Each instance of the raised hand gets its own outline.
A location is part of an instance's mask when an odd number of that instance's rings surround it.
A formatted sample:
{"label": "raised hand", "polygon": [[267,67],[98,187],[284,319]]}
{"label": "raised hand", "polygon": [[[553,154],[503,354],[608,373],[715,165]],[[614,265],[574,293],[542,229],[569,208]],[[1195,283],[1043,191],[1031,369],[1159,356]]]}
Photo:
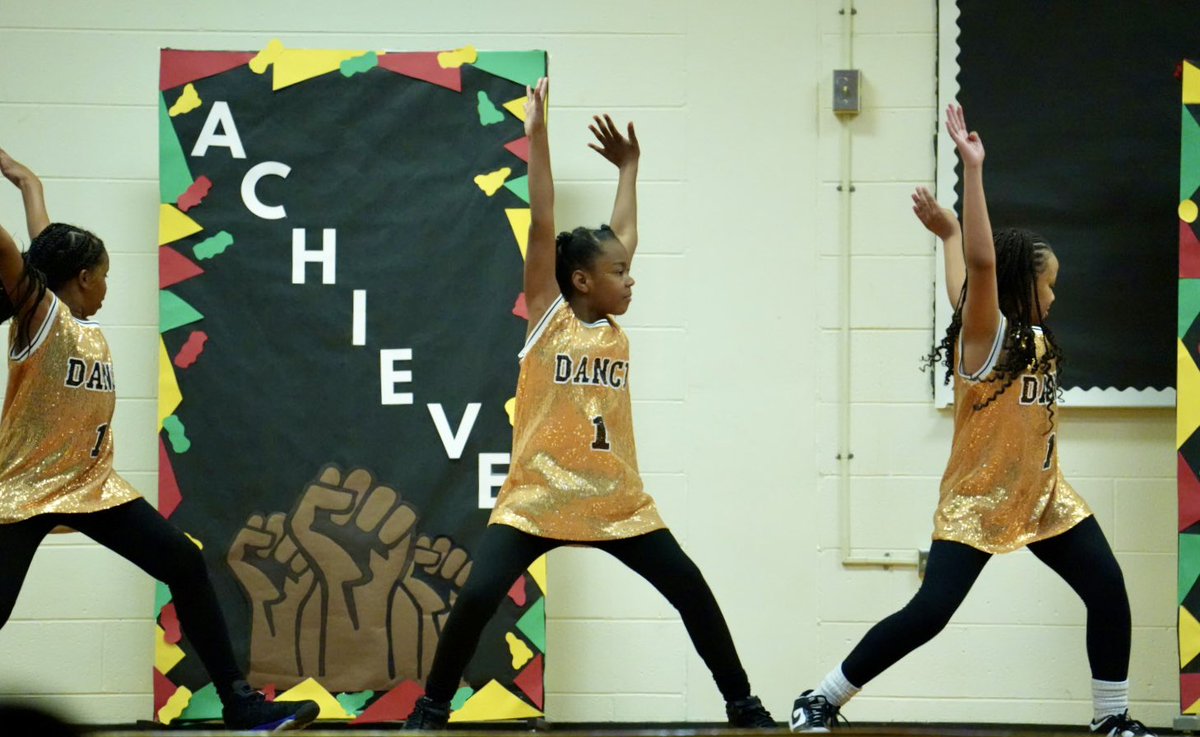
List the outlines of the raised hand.
{"label": "raised hand", "polygon": [[27,167],[14,159],[4,150],[0,148],[0,173],[12,183],[19,187],[25,182],[36,179],[36,175]]}
{"label": "raised hand", "polygon": [[316,673],[318,637],[297,637],[302,617],[319,615],[321,604],[320,596],[311,596],[315,583],[314,573],[284,528],[285,513],[276,513],[266,517],[253,514],[235,537],[227,555],[227,562],[250,602],[252,615],[251,628],[250,680],[256,683],[272,683],[285,689]]}
{"label": "raised hand", "polygon": [[917,188],[912,196],[913,204],[913,211],[924,227],[939,238],[945,240],[960,232],[960,228],[956,215],[953,210],[941,207],[931,193],[924,186]]}
{"label": "raised hand", "polygon": [[981,138],[977,132],[969,131],[966,125],[962,106],[951,105],[947,106],[946,127],[948,132],[955,144],[965,167],[977,167],[983,164],[985,153]]}
{"label": "raised hand", "polygon": [[545,132],[546,128],[545,114],[546,110],[546,100],[548,96],[548,78],[542,77],[533,88],[526,86],[525,121],[525,133],[529,136]]}
{"label": "raised hand", "polygon": [[593,116],[593,124],[589,124],[589,129],[600,144],[588,143],[589,147],[619,168],[636,165],[640,157],[640,148],[632,120],[627,125],[627,136],[623,136],[609,115]]}

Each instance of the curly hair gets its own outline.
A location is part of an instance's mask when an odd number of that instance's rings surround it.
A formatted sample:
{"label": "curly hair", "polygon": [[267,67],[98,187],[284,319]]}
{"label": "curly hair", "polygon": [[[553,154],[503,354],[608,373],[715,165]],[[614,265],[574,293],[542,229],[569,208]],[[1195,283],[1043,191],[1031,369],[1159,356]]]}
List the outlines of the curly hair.
{"label": "curly hair", "polygon": [[[1047,346],[1041,357],[1037,355],[1033,321],[1042,314],[1037,292],[1037,278],[1046,268],[1053,251],[1046,239],[1028,230],[1007,228],[995,232],[996,274],[999,306],[1007,321],[1002,351],[994,370],[983,381],[997,386],[990,396],[972,407],[977,411],[991,404],[1010,387],[1019,375],[1031,369],[1039,375],[1050,376],[1061,373],[1064,356],[1048,325],[1040,325]],[[962,311],[968,286],[964,281],[949,327],[941,340],[922,361],[930,370],[940,363],[946,367],[944,383],[949,384],[954,372],[954,346],[962,328]],[[1055,414],[1054,403],[1047,402],[1048,424],[1046,434],[1052,430]],[[1060,384],[1056,380],[1053,391],[1056,397],[1061,394]]]}

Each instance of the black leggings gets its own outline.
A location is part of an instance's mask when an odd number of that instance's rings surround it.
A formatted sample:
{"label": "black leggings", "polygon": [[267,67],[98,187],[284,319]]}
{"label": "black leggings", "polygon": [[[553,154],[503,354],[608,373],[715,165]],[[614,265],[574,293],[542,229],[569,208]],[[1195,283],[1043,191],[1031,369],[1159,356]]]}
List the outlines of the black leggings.
{"label": "black leggings", "polygon": [[[1067,532],[1029,545],[1030,551],[1064,579],[1080,597],[1087,608],[1086,646],[1093,679],[1122,682],[1127,676],[1130,650],[1131,622],[1129,604],[1121,570],[1095,518],[1088,517]],[[861,687],[909,653],[929,641],[943,629],[964,599],[991,555],[961,543],[937,540],[932,543],[925,578],[914,598],[903,608],[873,626],[842,663],[843,676],[855,686]]]}
{"label": "black leggings", "polygon": [[719,606],[701,573],[668,530],[662,529],[628,539],[577,543],[535,536],[505,525],[489,525],[475,556],[471,574],[445,624],[426,686],[426,694],[435,701],[449,701],[454,695],[467,664],[476,649],[483,629],[519,575],[540,556],[561,545],[584,544],[607,552],[651,583],[680,613],[686,629],[699,654],[712,673],[719,689],[726,701],[749,697],[750,687]]}
{"label": "black leggings", "polygon": [[143,498],[101,511],[77,514],[55,513],[38,515],[16,523],[0,524],[0,627],[7,623],[35,552],[43,538],[56,526],[63,525],[79,531],[125,558],[170,588],[182,629],[194,647],[222,697],[227,696],[234,681],[243,677],[233,655],[225,622],[211,584],[201,551],[181,531],[167,521]]}

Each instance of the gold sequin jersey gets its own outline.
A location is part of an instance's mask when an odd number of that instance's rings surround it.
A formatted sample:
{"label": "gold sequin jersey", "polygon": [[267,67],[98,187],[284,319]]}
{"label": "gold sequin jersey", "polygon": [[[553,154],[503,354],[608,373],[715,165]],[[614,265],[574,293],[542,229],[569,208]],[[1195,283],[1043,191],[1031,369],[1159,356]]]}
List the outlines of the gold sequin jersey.
{"label": "gold sequin jersey", "polygon": [[629,389],[630,366],[627,336],[610,317],[593,324],[583,323],[560,295],[535,327],[519,356],[521,362],[516,399],[514,437],[509,474],[500,491],[489,524],[505,524],[537,536],[573,541],[597,541],[632,537],[665,527],[650,496],[645,493],[637,464]]}
{"label": "gold sequin jersey", "polygon": [[[988,361],[972,376],[963,371],[960,353],[956,352],[954,430],[951,454],[942,480],[933,538],[959,542],[990,553],[1010,552],[1036,541],[1059,535],[1092,514],[1087,504],[1062,477],[1057,454],[1057,421],[1052,422],[1047,409],[1056,407],[1056,374],[1029,372],[1017,377],[1007,390],[986,406],[974,409],[995,394],[1000,382],[989,382],[1002,350],[1007,324],[1003,316]],[[1047,350],[1043,333],[1034,328],[1038,358]]]}
{"label": "gold sequin jersey", "polygon": [[0,429],[0,523],[11,523],[44,513],[85,513],[109,508],[140,497],[137,491],[113,471],[113,441],[110,429],[115,403],[111,355],[99,325],[76,319],[66,305],[54,297],[45,321],[35,329],[29,346],[20,350],[16,344],[16,321],[10,326],[9,377]]}

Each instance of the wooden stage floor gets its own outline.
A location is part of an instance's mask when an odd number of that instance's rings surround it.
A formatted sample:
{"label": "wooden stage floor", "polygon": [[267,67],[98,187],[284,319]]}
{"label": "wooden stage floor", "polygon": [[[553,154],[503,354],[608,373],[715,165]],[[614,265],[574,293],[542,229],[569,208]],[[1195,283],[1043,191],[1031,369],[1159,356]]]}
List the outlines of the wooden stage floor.
{"label": "wooden stage floor", "polygon": [[[527,723],[496,725],[480,725],[476,728],[448,730],[437,734],[447,737],[497,737],[498,733],[552,734],[556,737],[746,737],[755,737],[766,734],[781,736],[790,734],[783,724],[776,730],[751,730],[724,728],[711,725],[553,724],[544,723]],[[852,725],[839,728],[837,734],[849,737],[1064,737],[1090,734],[1085,726],[1072,727],[1044,725],[956,724],[923,724],[899,723]],[[261,736],[263,732],[234,732],[198,725],[179,728],[166,728],[149,724],[133,726],[83,727],[80,732],[88,737],[232,737],[236,735]],[[394,737],[400,733],[399,725],[365,725],[361,727],[336,724],[316,724],[303,731],[285,733],[313,737]],[[1179,734],[1169,729],[1155,729],[1158,735]]]}

